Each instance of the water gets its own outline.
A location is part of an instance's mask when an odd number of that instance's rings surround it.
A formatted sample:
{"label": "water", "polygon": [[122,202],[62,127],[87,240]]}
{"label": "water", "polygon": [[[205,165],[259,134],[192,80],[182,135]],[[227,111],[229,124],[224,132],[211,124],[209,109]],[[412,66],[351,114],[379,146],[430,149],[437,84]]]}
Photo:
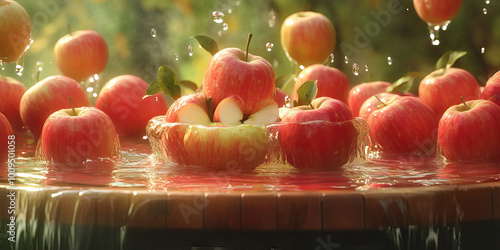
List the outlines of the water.
{"label": "water", "polygon": [[266,49],[267,51],[271,51],[274,46],[274,44],[272,43],[266,43]]}
{"label": "water", "polygon": [[344,58],[344,63],[347,64],[349,63],[349,59],[346,55]]}
{"label": "water", "polygon": [[485,16],[488,12],[487,8],[483,8],[483,13]]}
{"label": "water", "polygon": [[369,66],[367,65],[363,66],[365,67],[365,72],[368,72],[369,70]]}
{"label": "water", "polygon": [[388,65],[392,65],[393,64],[393,60],[392,57],[388,56],[390,57],[387,57],[387,63]]}
{"label": "water", "polygon": [[156,38],[157,36],[157,30],[154,28],[152,28],[151,31],[151,37]]}
{"label": "water", "polygon": [[356,76],[360,75],[359,74],[360,67],[359,66],[357,63],[354,63],[352,66],[352,73]]}
{"label": "water", "polygon": [[193,53],[193,49],[192,45],[188,45],[188,55],[191,56],[192,56],[194,52]]}
{"label": "water", "polygon": [[213,11],[212,14],[212,20],[216,23],[222,23],[224,20],[224,14],[221,12],[217,11]]}
{"label": "water", "polygon": [[331,53],[329,57],[329,59],[330,63],[334,63],[335,59],[334,53]]}
{"label": "water", "polygon": [[272,9],[271,9],[268,15],[268,24],[270,28],[274,28],[276,24],[276,14],[274,10]]}
{"label": "water", "polygon": [[226,23],[225,22],[222,26],[223,31],[227,31],[228,29],[228,24]]}
{"label": "water", "polygon": [[[338,169],[297,169],[287,164],[278,163],[264,164],[249,172],[237,171],[214,171],[195,166],[182,166],[169,162],[164,162],[154,157],[152,148],[148,140],[153,138],[121,139],[121,148],[122,158],[116,164],[102,163],[88,163],[78,168],[38,164],[35,160],[35,141],[29,133],[16,136],[16,184],[37,188],[57,186],[82,188],[89,187],[106,187],[119,189],[132,187],[138,190],[178,190],[201,191],[253,191],[306,190],[356,190],[365,191],[375,189],[438,186],[459,185],[500,181],[500,163],[484,163],[450,164],[440,157],[402,158],[398,157],[382,159],[375,154],[368,154],[366,160],[357,159]],[[0,165],[0,185],[7,183],[7,165]]]}
{"label": "water", "polygon": [[174,58],[177,62],[179,60],[179,56],[178,53],[176,53],[174,54]]}

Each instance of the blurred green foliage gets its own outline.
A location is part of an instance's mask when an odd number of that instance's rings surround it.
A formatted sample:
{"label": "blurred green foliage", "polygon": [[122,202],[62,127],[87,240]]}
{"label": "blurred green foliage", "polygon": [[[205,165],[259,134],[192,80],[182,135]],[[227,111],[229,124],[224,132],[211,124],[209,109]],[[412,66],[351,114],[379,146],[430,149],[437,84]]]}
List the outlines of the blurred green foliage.
{"label": "blurred green foliage", "polygon": [[[110,50],[110,59],[107,67],[101,76],[101,86],[115,75],[134,74],[149,82],[154,80],[159,66],[168,65],[176,70],[181,80],[190,80],[201,85],[205,69],[211,55],[199,47],[192,35],[203,34],[213,37],[219,43],[219,48],[236,47],[244,49],[248,33],[254,34],[249,52],[265,57],[274,66],[276,77],[294,72],[294,67],[288,60],[280,44],[280,27],[286,17],[294,12],[309,10],[323,13],[331,19],[336,29],[337,37],[334,66],[340,69],[349,76],[352,85],[372,80],[394,81],[409,72],[418,71],[427,74],[432,71],[438,58],[448,50],[463,50],[469,53],[454,66],[469,70],[483,85],[487,78],[500,69],[500,3],[493,1],[465,0],[461,11],[444,32],[440,32],[441,45],[435,46],[431,44],[427,26],[415,13],[411,0],[264,0],[260,1],[242,0],[75,0],[17,0],[26,9],[32,20],[34,42],[26,57],[23,76],[16,76],[14,64],[7,64],[1,74],[15,77],[29,87],[36,83],[35,64],[43,62],[42,78],[59,73],[53,58],[53,48],[57,40],[68,32],[68,25],[72,30],[93,29],[102,34],[108,43]],[[225,16],[222,24],[212,21],[212,11],[221,11]],[[352,68],[355,63],[361,68],[358,75],[353,74]],[[267,42],[275,45],[270,52],[266,50]],[[188,55],[189,44],[194,48],[193,55]],[[156,38],[151,33],[153,27],[156,31]],[[223,24],[227,24],[227,30],[223,30]],[[343,62],[348,55],[348,63]],[[485,7],[488,14],[482,13]],[[390,56],[392,64],[387,61]],[[390,11],[397,7],[397,11]]]}

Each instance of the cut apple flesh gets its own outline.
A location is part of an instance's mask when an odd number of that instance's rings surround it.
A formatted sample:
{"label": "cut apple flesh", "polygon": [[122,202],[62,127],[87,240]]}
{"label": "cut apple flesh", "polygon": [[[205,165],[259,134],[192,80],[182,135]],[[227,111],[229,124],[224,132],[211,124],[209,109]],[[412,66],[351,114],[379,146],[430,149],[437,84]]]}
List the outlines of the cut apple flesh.
{"label": "cut apple flesh", "polygon": [[208,126],[211,122],[209,117],[207,113],[203,108],[198,105],[194,104],[185,104],[187,105],[183,106],[179,112],[178,117],[178,122],[182,123],[186,123],[196,125],[203,125]]}
{"label": "cut apple flesh", "polygon": [[239,105],[235,99],[230,97],[223,99],[218,105],[214,113],[214,122],[220,122],[230,126],[237,125],[241,124],[243,119],[244,115]]}
{"label": "cut apple flesh", "polygon": [[273,103],[269,105],[253,114],[250,115],[248,119],[244,121],[244,124],[265,125],[268,125],[277,121],[279,117],[279,109],[277,103]]}

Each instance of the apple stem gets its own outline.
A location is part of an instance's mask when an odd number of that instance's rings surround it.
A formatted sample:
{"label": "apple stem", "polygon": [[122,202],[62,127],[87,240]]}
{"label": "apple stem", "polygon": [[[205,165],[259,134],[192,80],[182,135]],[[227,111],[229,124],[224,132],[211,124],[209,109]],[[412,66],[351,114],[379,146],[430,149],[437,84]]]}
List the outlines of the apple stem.
{"label": "apple stem", "polygon": [[470,109],[468,105],[466,103],[465,98],[464,100],[463,96],[460,96],[461,99],[467,110],[469,110]]}
{"label": "apple stem", "polygon": [[71,107],[73,111],[75,116],[77,116],[77,114],[73,104],[71,96],[68,97],[68,98],[71,105]]}
{"label": "apple stem", "polygon": [[39,82],[39,78],[41,71],[39,70],[37,70],[36,81],[37,82]]}
{"label": "apple stem", "polygon": [[312,104],[312,101],[310,100],[309,95],[306,95],[306,100],[309,105],[311,109],[315,109],[314,108]]}
{"label": "apple stem", "polygon": [[71,24],[70,26],[69,22],[67,26],[68,32],[68,33],[71,37],[72,35]]}
{"label": "apple stem", "polygon": [[207,105],[209,118],[212,123],[213,121],[213,111],[212,98],[207,98]]}
{"label": "apple stem", "polygon": [[249,47],[251,39],[253,35],[252,33],[249,33],[246,47],[246,54],[245,61],[248,62]]}
{"label": "apple stem", "polygon": [[382,101],[378,95],[374,95],[377,100],[382,104],[383,104],[384,107],[388,105]]}

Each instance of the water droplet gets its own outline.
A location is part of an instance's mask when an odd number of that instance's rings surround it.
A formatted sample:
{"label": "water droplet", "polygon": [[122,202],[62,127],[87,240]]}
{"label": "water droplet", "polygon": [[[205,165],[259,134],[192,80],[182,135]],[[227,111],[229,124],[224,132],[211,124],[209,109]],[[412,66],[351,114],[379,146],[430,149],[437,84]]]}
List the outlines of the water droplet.
{"label": "water droplet", "polygon": [[231,14],[232,13],[232,9],[228,9],[227,13],[228,11],[228,14]]}
{"label": "water droplet", "polygon": [[481,54],[484,54],[485,52],[485,47],[482,47],[481,50]]}
{"label": "water droplet", "polygon": [[272,43],[266,43],[266,47],[267,51],[271,51],[274,46],[274,44]]}
{"label": "water droplet", "polygon": [[39,72],[43,71],[43,65],[44,63],[40,61],[37,61],[35,65],[35,68],[37,72]]}
{"label": "water droplet", "polygon": [[487,8],[483,8],[483,13],[485,16],[488,12]]}
{"label": "water droplet", "polygon": [[287,108],[292,108],[292,101],[290,97],[288,96],[286,96],[285,99],[285,105],[283,105]]}
{"label": "water droplet", "polygon": [[442,24],[441,25],[441,30],[446,31],[447,29],[447,28],[451,22],[449,19],[448,21],[447,21]]}
{"label": "water droplet", "polygon": [[369,70],[369,69],[368,65],[365,65],[365,72],[368,72]]}
{"label": "water droplet", "polygon": [[[89,87],[85,90],[89,93],[92,93],[94,89],[93,87]],[[93,79],[93,78],[92,77],[92,79]],[[91,82],[92,82],[92,81],[91,80]]]}
{"label": "water droplet", "polygon": [[344,63],[347,64],[349,63],[349,59],[346,55],[344,58]]}
{"label": "water droplet", "polygon": [[18,76],[22,76],[23,74],[24,67],[22,65],[18,64],[16,64],[16,68],[15,69],[16,73]]}
{"label": "water droplet", "polygon": [[97,81],[98,79],[99,81],[99,77],[100,78],[98,74],[94,74],[93,78]]}
{"label": "water droplet", "polygon": [[147,134],[146,136],[145,134],[142,138],[143,140],[147,140],[148,138]]}
{"label": "water droplet", "polygon": [[360,68],[358,64],[356,63],[355,62],[352,66],[352,73],[356,76],[360,75],[359,74],[359,70]]}
{"label": "water droplet", "polygon": [[429,24],[429,35],[431,39],[432,44],[436,46],[440,44],[439,37],[439,32],[440,26],[436,26],[431,24]]}
{"label": "water droplet", "polygon": [[5,69],[3,65],[3,61],[1,59],[0,61],[0,66],[1,70],[4,70]]}
{"label": "water droplet", "polygon": [[178,53],[176,53],[175,52],[174,57],[177,62],[179,60],[179,56]]}
{"label": "water droplet", "polygon": [[387,61],[388,65],[392,65],[393,63],[392,57],[388,56],[390,57],[387,57]]}
{"label": "water droplet", "polygon": [[157,36],[157,32],[155,28],[152,28],[151,31],[151,36],[154,38],[158,37]]}
{"label": "water droplet", "polygon": [[275,27],[276,21],[276,15],[274,10],[272,8],[268,15],[268,24],[270,28],[271,28]]}
{"label": "water droplet", "polygon": [[490,0],[486,0],[485,2],[487,5],[490,4]]}
{"label": "water droplet", "polygon": [[224,14],[221,12],[217,11],[213,11],[212,14],[212,20],[216,23],[222,23],[224,18]]}
{"label": "water droplet", "polygon": [[98,95],[97,93],[93,93],[92,95],[95,99]]}
{"label": "water droplet", "polygon": [[223,30],[226,31],[228,30],[228,25],[229,24],[225,23],[223,25]]}
{"label": "water droplet", "polygon": [[219,37],[222,37],[224,33],[223,32],[222,30],[219,30],[217,34],[218,34]]}
{"label": "water droplet", "polygon": [[331,53],[329,57],[329,59],[330,63],[334,63],[335,58],[334,53]]}
{"label": "water droplet", "polygon": [[192,56],[194,52],[193,53],[193,49],[192,45],[188,45],[188,55],[191,56]]}
{"label": "water droplet", "polygon": [[305,67],[304,65],[300,65],[299,67],[302,71]]}

